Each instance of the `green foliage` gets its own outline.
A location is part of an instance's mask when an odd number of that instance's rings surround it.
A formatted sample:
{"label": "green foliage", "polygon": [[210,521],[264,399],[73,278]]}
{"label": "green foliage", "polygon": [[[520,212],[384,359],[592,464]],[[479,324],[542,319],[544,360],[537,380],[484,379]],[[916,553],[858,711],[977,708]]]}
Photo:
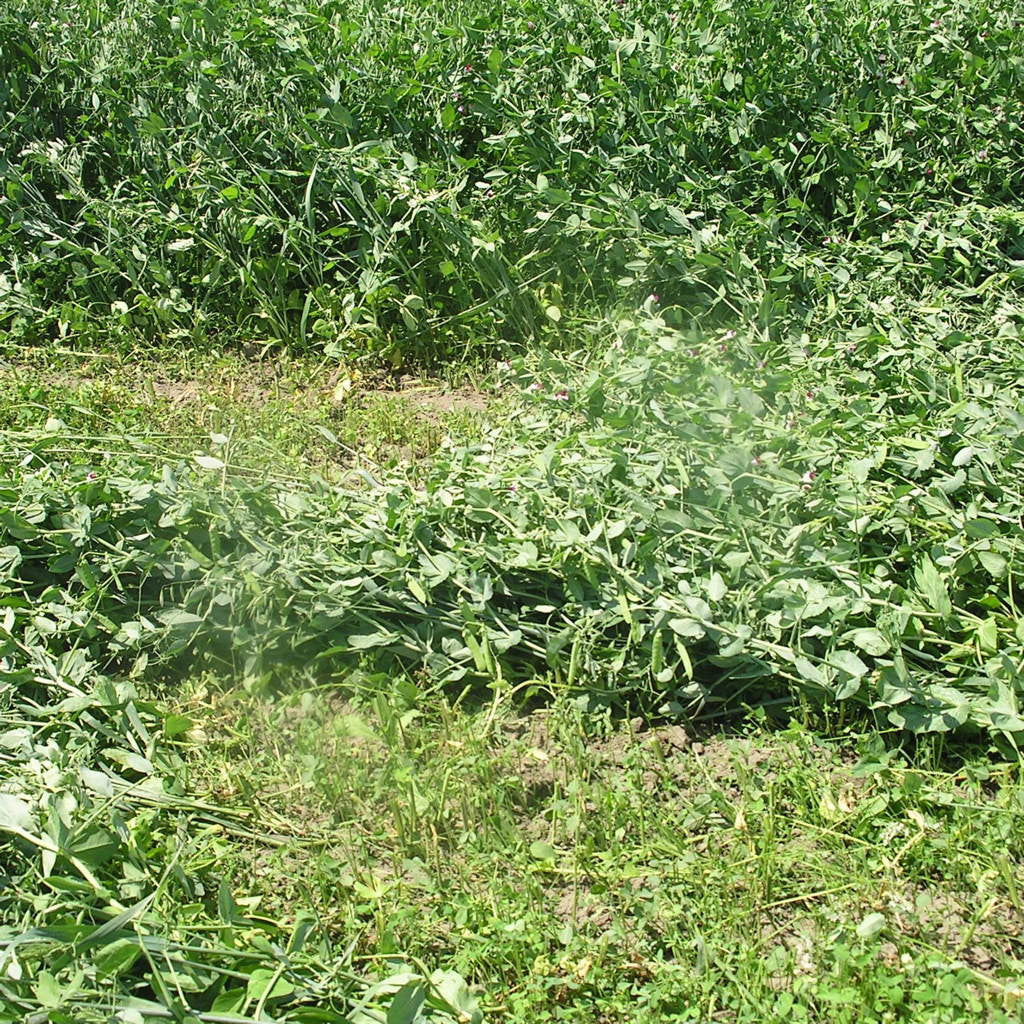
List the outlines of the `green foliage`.
{"label": "green foliage", "polygon": [[[746,722],[743,735],[706,735],[692,742],[684,729],[589,714],[575,701],[555,696],[525,716],[508,702],[470,709],[406,681],[392,679],[274,696],[203,691],[223,726],[207,735],[203,768],[211,786],[241,776],[247,786],[235,801],[294,837],[274,853],[268,876],[255,882],[267,913],[290,904],[298,891],[346,934],[363,933],[368,951],[395,945],[427,963],[442,959],[483,987],[489,1020],[633,1024],[709,1021],[952,1022],[1015,1020],[1022,996],[1018,926],[1024,867],[1020,819],[1024,789],[1017,765],[993,764],[982,750],[959,745],[956,769],[943,764],[940,739],[923,739],[911,760],[875,734],[827,742],[794,725],[781,733]],[[249,879],[266,858],[239,848],[230,866],[235,877]]]}
{"label": "green foliage", "polygon": [[507,686],[548,676],[599,704],[641,699],[664,712],[691,716],[715,706],[784,699],[836,710],[855,704],[910,732],[985,729],[1013,748],[1024,725],[1018,665],[1024,646],[1016,579],[1021,558],[1020,479],[1024,480],[1018,354],[940,328],[914,342],[860,332],[852,350],[779,353],[731,333],[700,343],[652,318],[585,370],[561,360],[510,370],[505,386],[523,392],[522,414],[479,444],[444,448],[420,485],[365,474],[366,489],[273,487],[237,481],[218,446],[175,468],[86,453],[68,467],[62,431],[18,435],[19,463],[2,492],[8,507],[0,518],[12,627],[28,645],[89,655],[100,668],[143,666],[152,655],[200,657],[255,678],[302,660],[328,673],[366,664],[378,669],[421,669],[441,684]]}
{"label": "green foliage", "polygon": [[[685,721],[761,704],[839,726],[857,720],[931,750],[949,732],[1015,757],[1024,731],[1021,442],[1024,44],[1014,4],[691,0],[670,10],[650,0],[497,5],[461,0],[440,9],[340,0],[87,0],[70,15],[48,0],[8,0],[0,14],[0,357],[18,352],[0,410],[0,1021],[479,1022],[476,981],[512,1020],[1002,1020],[1019,1008],[1019,944],[991,942],[989,918],[1020,910],[1019,791],[990,785],[984,765],[926,784],[879,743],[860,767],[864,799],[792,767],[813,752],[792,748],[763,781],[736,763],[737,785],[676,786],[663,742],[636,746],[609,778],[587,753],[609,705]],[[344,717],[345,754],[275,744],[281,775],[239,782],[261,808],[275,787],[312,789],[364,848],[297,856],[316,870],[288,895],[247,875],[241,896],[229,868],[259,863],[247,844],[291,848],[259,818],[191,796],[213,753],[181,681],[204,668],[249,686],[298,676],[370,689],[376,718]],[[355,360],[478,365],[501,351],[503,403],[485,431],[474,406],[417,408],[407,391],[357,395]],[[485,749],[509,696],[555,694],[553,715],[574,714],[573,750],[528,748],[498,764]],[[185,394],[124,371],[141,347],[174,352],[204,384]],[[906,926],[937,879],[955,889],[964,927],[953,946],[930,925]],[[773,912],[822,900],[812,976],[792,920],[779,933]],[[256,384],[236,390],[229,350],[290,355]],[[584,896],[608,904],[606,937],[576,918]],[[490,690],[478,733],[451,705]],[[543,904],[571,876],[572,914],[551,915]],[[532,786],[522,758],[562,766]],[[329,767],[364,747],[373,758],[336,776]],[[878,886],[897,879],[916,889],[914,905]],[[430,735],[425,700],[450,732]]]}
{"label": "green foliage", "polygon": [[[775,330],[818,313],[853,279],[898,271],[905,289],[943,279],[971,292],[1019,275],[1021,223],[1011,204],[1021,191],[1022,40],[1013,3],[811,5],[779,0],[751,4],[694,0],[672,10],[654,2],[529,4],[506,8],[462,0],[427,20],[416,6],[216,0],[171,4],[93,0],[68,18],[43,0],[13,0],[0,15],[0,322],[21,338],[271,338],[348,355],[385,351],[397,361],[463,357],[467,347],[561,335],[571,322],[613,306],[633,309],[652,291],[685,322],[740,314]],[[921,225],[922,216],[954,212],[955,230]],[[804,244],[826,237],[828,257],[805,255]]]}
{"label": "green foliage", "polygon": [[[13,612],[8,602],[0,627],[0,830],[5,883],[0,902],[0,1022],[137,1022],[170,1019],[259,1021],[269,1012],[281,1022],[368,1022],[387,1012],[389,1021],[413,1022],[407,1002],[416,993],[425,1019],[466,1021],[472,999],[457,977],[444,973],[426,979],[395,957],[384,964],[395,972],[371,986],[351,965],[351,956],[312,913],[291,907],[278,918],[265,917],[251,899],[236,903],[223,880],[217,885],[217,866],[239,841],[271,842],[274,837],[246,828],[239,813],[190,799],[183,736],[196,725],[192,719],[141,697],[132,683],[101,678],[79,648],[50,656],[43,645],[13,635]],[[46,616],[41,614],[35,625],[46,634]]]}

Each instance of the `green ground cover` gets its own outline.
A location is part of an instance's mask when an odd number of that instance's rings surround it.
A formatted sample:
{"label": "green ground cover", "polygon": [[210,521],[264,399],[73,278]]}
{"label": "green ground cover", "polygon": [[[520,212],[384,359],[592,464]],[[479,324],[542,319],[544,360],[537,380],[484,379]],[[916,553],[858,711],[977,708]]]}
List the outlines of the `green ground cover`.
{"label": "green ground cover", "polygon": [[1022,506],[1023,34],[1012,3],[607,3],[398,5],[206,0],[61,5],[14,0],[0,11],[0,977],[0,1021],[88,1022],[750,1021],[1012,1021],[1020,1015],[1024,967]]}

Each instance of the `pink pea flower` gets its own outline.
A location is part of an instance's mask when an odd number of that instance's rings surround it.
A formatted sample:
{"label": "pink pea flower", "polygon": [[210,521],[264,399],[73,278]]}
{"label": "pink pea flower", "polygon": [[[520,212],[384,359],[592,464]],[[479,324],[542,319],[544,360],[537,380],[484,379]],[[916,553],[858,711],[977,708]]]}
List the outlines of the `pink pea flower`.
{"label": "pink pea flower", "polygon": [[735,338],[737,333],[735,330],[731,329],[726,331],[724,336],[727,341]]}
{"label": "pink pea flower", "polygon": [[506,360],[502,360],[497,363],[497,368],[501,373],[506,373],[511,371],[511,364]]}
{"label": "pink pea flower", "polygon": [[569,400],[569,391],[565,389],[560,389],[559,391],[555,392],[553,396],[556,400],[565,401]]}
{"label": "pink pea flower", "polygon": [[815,470],[809,470],[801,477],[803,490],[809,490],[817,474]]}
{"label": "pink pea flower", "polygon": [[534,381],[528,388],[527,390],[533,393],[539,393],[543,391],[543,386],[540,381]]}
{"label": "pink pea flower", "polygon": [[91,482],[95,481],[99,479],[99,475],[96,471],[91,471],[86,474],[86,480]]}
{"label": "pink pea flower", "polygon": [[753,466],[762,466],[762,460],[759,456],[755,455],[752,459]]}
{"label": "pink pea flower", "polygon": [[651,293],[649,297],[651,302],[658,303],[660,300],[660,296],[656,293]]}
{"label": "pink pea flower", "polygon": [[978,158],[981,160],[987,160],[988,156],[988,149],[983,149],[978,152]]}
{"label": "pink pea flower", "polygon": [[472,65],[468,63],[464,65],[464,71],[468,73],[472,71]]}

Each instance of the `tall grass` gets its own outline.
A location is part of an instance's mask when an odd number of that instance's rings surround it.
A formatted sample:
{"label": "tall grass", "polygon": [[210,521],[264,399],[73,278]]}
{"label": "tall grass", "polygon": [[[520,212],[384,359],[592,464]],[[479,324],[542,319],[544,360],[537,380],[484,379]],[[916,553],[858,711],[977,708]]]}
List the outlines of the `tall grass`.
{"label": "tall grass", "polygon": [[[0,322],[14,339],[81,338],[274,341],[352,356],[386,353],[397,362],[462,357],[479,349],[558,335],[611,309],[633,310],[652,292],[678,324],[741,317],[776,332],[849,310],[847,284],[857,276],[915,295],[941,281],[982,303],[996,281],[1019,276],[1021,224],[1011,205],[1022,188],[1021,100],[1024,46],[1013,3],[747,3],[560,2],[497,7],[468,0],[447,5],[206,0],[168,4],[91,0],[73,11],[45,0],[11,0],[0,14]],[[829,257],[811,256],[806,246],[827,240]]]}

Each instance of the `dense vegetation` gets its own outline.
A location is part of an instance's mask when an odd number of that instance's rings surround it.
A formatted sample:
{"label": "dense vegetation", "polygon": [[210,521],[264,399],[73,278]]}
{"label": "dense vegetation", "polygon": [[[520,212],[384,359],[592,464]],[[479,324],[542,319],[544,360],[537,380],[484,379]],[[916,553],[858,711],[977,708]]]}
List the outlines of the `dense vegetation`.
{"label": "dense vegetation", "polygon": [[[46,0],[10,0],[0,13],[0,351],[11,367],[0,394],[0,833],[0,1021],[479,1021],[481,1000],[452,965],[516,1020],[620,1020],[636,1005],[651,1019],[923,1020],[1001,1019],[1019,1000],[1021,855],[1019,779],[987,758],[1017,759],[1024,728],[1024,621],[1021,617],[1024,324],[1024,38],[1012,3],[576,2],[432,7],[238,0],[93,0],[73,10]],[[650,772],[670,773],[661,739],[603,768],[580,740],[623,714],[690,726],[752,708],[826,729],[874,729],[860,768],[870,796],[830,795],[835,765],[793,725],[784,742],[824,768],[753,778],[694,797],[684,781],[653,798]],[[387,807],[372,838],[316,860],[303,839],[295,856],[355,894],[342,914],[326,881],[296,893],[315,913],[283,904],[244,844],[290,845],[228,799],[197,798],[218,763],[294,734],[277,755],[310,805],[351,824]],[[851,902],[826,906],[815,932],[827,947],[814,980],[779,981],[800,966],[789,945],[765,968],[756,943],[737,959],[735,909],[702,897],[693,849],[714,849],[753,914],[822,896],[798,867],[801,843]],[[153,377],[208,355],[193,377],[216,379],[232,352],[269,357],[331,380],[310,403],[201,391],[194,418],[152,388],[95,384],[104,367],[139,361]],[[342,688],[359,712],[303,709],[316,726],[346,737],[346,753],[289,720],[211,740],[200,695],[233,685],[258,694],[269,686]],[[470,373],[495,410],[489,421],[449,414],[418,427],[399,393],[393,414],[358,406],[359,381],[384,365]],[[918,898],[944,870],[968,916],[954,942],[870,908],[879,875]],[[508,780],[513,746],[493,738],[521,699],[551,702],[551,735],[514,755],[563,766],[539,787]],[[604,960],[577,914],[581,890],[645,924],[614,932]],[[539,912],[547,881],[572,876],[571,921]],[[874,962],[889,935],[910,942],[904,974]],[[423,902],[447,927],[421,930],[395,892]],[[647,910],[609,894],[640,879]],[[481,791],[451,780],[449,747]],[[894,750],[921,743],[920,777]],[[898,838],[899,856],[851,855]],[[251,782],[251,800],[272,808],[274,788]],[[692,807],[680,834],[669,794]],[[253,752],[247,770],[287,778]],[[608,825],[588,832],[583,820],[600,807]],[[449,859],[465,898],[445,892]],[[494,863],[521,867],[511,890]],[[948,775],[943,750],[971,762]],[[667,908],[694,900],[693,922]]]}
{"label": "dense vegetation", "polygon": [[963,297],[965,315],[997,311],[1020,257],[1021,38],[1014,3],[805,5],[793,2],[579,3],[501,7],[462,0],[443,16],[374,2],[306,4],[209,0],[171,5],[95,0],[70,13],[45,0],[15,0],[0,16],[5,127],[0,145],[0,320],[16,338],[82,337],[278,340],[293,345],[325,344],[345,357],[385,348],[396,360],[464,358],[465,352],[548,336],[656,293],[671,322],[739,318],[774,336],[865,326],[884,330],[937,295]]}

